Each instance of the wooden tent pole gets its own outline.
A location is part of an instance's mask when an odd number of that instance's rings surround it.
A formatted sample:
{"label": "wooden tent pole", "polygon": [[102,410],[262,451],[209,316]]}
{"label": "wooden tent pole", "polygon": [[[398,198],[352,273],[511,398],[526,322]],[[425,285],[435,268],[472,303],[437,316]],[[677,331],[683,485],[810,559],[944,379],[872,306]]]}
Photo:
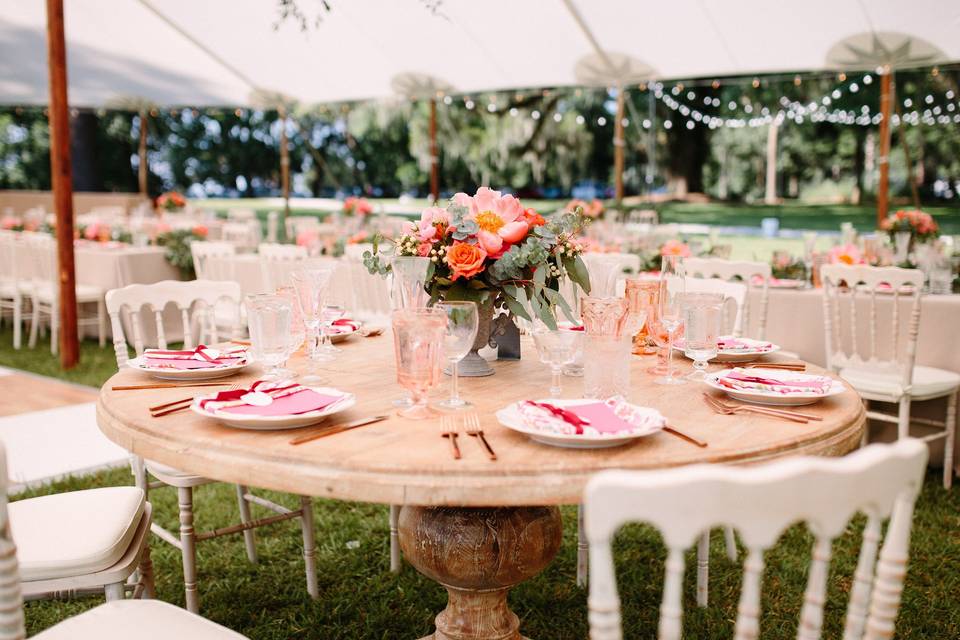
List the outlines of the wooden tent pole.
{"label": "wooden tent pole", "polygon": [[886,67],[881,77],[881,93],[880,100],[881,118],[879,134],[880,138],[879,161],[879,181],[877,197],[877,226],[879,229],[881,224],[888,214],[889,206],[889,160],[891,140],[891,132],[890,125],[892,97],[892,86],[893,74],[890,68]]}
{"label": "wooden tent pole", "polygon": [[904,153],[907,170],[908,180],[910,186],[913,203],[915,208],[920,209],[920,202],[918,188],[915,177],[914,172],[912,159],[908,143],[899,105],[896,110],[898,116],[901,116],[900,126],[898,126],[898,135],[899,141]]}
{"label": "wooden tent pole", "polygon": [[765,193],[764,200],[765,204],[777,204],[777,198],[776,180],[777,172],[777,156],[778,126],[774,120],[768,127],[768,133],[766,149],[766,164]]}
{"label": "wooden tent pole", "polygon": [[431,199],[436,203],[439,199],[439,162],[437,142],[437,127],[436,98],[430,98],[429,137],[430,169],[430,187]]}
{"label": "wooden tent pole", "polygon": [[138,172],[139,186],[139,191],[142,198],[148,199],[148,179],[147,156],[147,123],[148,111],[142,108],[139,115],[140,124],[139,129],[139,168]]}
{"label": "wooden tent pole", "polygon": [[624,152],[625,146],[623,120],[624,120],[625,100],[626,89],[620,85],[617,95],[617,105],[613,139],[614,149],[615,199],[618,204],[623,200],[624,194],[623,174],[624,168]]}
{"label": "wooden tent pole", "polygon": [[77,325],[77,309],[75,284],[74,235],[69,109],[67,91],[67,72],[63,4],[62,0],[47,0],[47,34],[50,95],[49,114],[51,170],[54,205],[56,214],[56,230],[59,283],[60,352],[61,366],[65,369],[73,368],[79,361],[79,345]]}
{"label": "wooden tent pole", "polygon": [[281,229],[286,229],[286,221],[289,216],[289,207],[290,185],[289,167],[290,163],[287,130],[287,116],[286,107],[281,103],[277,108],[281,124],[280,131],[280,147],[281,181],[282,194],[284,201],[284,214],[281,223]]}

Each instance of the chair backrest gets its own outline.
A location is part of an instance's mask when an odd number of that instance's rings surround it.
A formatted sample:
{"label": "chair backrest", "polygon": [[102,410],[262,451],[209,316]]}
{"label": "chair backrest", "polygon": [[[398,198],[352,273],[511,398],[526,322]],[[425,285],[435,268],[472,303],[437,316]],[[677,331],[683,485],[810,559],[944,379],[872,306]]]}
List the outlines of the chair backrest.
{"label": "chair backrest", "polygon": [[296,238],[300,231],[306,229],[315,229],[320,227],[320,221],[318,217],[314,216],[291,216],[286,219],[286,237],[289,239]]}
{"label": "chair backrest", "polygon": [[[765,339],[769,288],[769,280],[772,274],[771,265],[762,262],[736,261],[713,258],[688,258],[684,260],[687,275],[705,278],[717,278],[729,281],[741,281],[747,288],[740,309],[740,319],[737,326],[739,335],[744,335],[761,340]],[[760,302],[757,309],[751,308],[750,289],[755,287],[761,290]],[[751,318],[755,313],[757,320],[757,329],[751,332]]]}
{"label": "chair backrest", "polygon": [[747,296],[747,286],[742,283],[729,281],[718,278],[700,278],[686,277],[685,282],[685,290],[690,293],[720,293],[727,297],[727,302],[724,306],[722,316],[722,330],[724,334],[741,335],[741,328],[744,322],[744,309]]}
{"label": "chair backrest", "polygon": [[210,275],[207,272],[207,262],[208,258],[221,258],[235,255],[236,249],[233,243],[225,242],[193,241],[190,245],[194,268],[197,279],[210,279]]}
{"label": "chair backrest", "polygon": [[0,441],[0,640],[21,640],[26,637],[21,588],[21,582],[16,554],[16,546],[13,540],[9,521],[7,492],[8,472],[4,445]]}
{"label": "chair backrest", "polygon": [[[0,281],[7,282],[16,282],[19,271],[17,267],[18,262],[17,258],[18,236],[17,232],[9,231],[0,231]],[[15,286],[14,290],[19,290]]]}
{"label": "chair backrest", "polygon": [[223,224],[221,233],[223,241],[233,243],[237,248],[250,249],[254,248],[258,245],[260,237],[260,231],[259,222],[254,220],[243,222],[227,222]]}
{"label": "chair backrest", "polygon": [[[921,291],[924,281],[924,274],[921,270],[892,267],[873,267],[858,265],[824,265],[820,271],[824,292],[824,321],[827,368],[836,372],[845,367],[869,364],[872,370],[900,373],[902,387],[909,388],[916,357],[921,307]],[[862,302],[867,304],[866,317],[869,327],[867,345],[860,338],[864,334],[858,331],[858,308],[863,318]],[[902,300],[908,301],[910,309],[905,325],[900,309]],[[883,308],[883,314],[889,316],[889,333],[882,330],[887,323],[886,318],[881,326],[879,308]],[[890,342],[886,342],[881,334],[890,335]],[[905,328],[905,339],[901,342],[901,334]]]}
{"label": "chair backrest", "polygon": [[290,275],[291,271],[298,267],[300,262],[308,258],[308,252],[306,247],[288,244],[262,243],[258,246],[258,251],[265,289],[269,292],[274,292],[278,286],[291,285]]}
{"label": "chair backrest", "polygon": [[[902,592],[914,503],[921,487],[928,454],[927,447],[921,440],[907,438],[890,445],[871,445],[841,459],[796,457],[760,466],[738,468],[719,465],[701,465],[645,472],[608,471],[591,478],[585,493],[585,530],[589,545],[590,565],[589,622],[591,640],[619,640],[622,636],[611,542],[617,530],[626,522],[647,522],[658,528],[668,549],[659,631],[659,640],[673,640],[681,638],[682,590],[684,571],[684,553],[703,533],[723,524],[735,527],[747,549],[735,635],[738,640],[759,637],[760,596],[764,554],[790,525],[805,521],[815,539],[797,637],[803,640],[820,638],[832,540],[842,534],[857,511],[866,513],[867,519],[847,611],[844,640],[891,638]],[[883,519],[891,518],[878,562],[877,557]]]}
{"label": "chair backrest", "polygon": [[235,221],[248,221],[257,219],[255,210],[248,208],[235,208],[237,207],[228,209],[227,216],[228,220]]}
{"label": "chair backrest", "polygon": [[206,332],[212,342],[219,342],[217,319],[214,312],[218,303],[225,301],[232,305],[229,313],[231,320],[228,327],[232,337],[240,337],[240,313],[241,292],[239,284],[233,282],[196,280],[187,282],[179,281],[163,281],[152,284],[136,284],[108,291],[106,295],[106,306],[110,318],[118,367],[122,367],[128,360],[127,345],[122,318],[124,308],[129,313],[135,351],[137,356],[143,355],[144,347],[144,333],[145,325],[141,325],[141,310],[145,305],[153,312],[158,348],[165,349],[167,344],[163,318],[164,309],[171,302],[180,310],[184,347],[190,349],[196,346],[193,337],[191,318],[191,310],[200,315],[201,334]]}

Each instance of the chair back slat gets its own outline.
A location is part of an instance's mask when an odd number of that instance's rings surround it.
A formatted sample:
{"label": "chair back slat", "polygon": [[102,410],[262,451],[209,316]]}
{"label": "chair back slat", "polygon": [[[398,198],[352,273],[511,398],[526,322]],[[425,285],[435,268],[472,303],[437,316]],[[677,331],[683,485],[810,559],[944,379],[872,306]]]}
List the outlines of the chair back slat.
{"label": "chair back slat", "polygon": [[858,329],[856,313],[857,305],[857,287],[851,287],[849,291],[849,316],[850,320],[848,328],[849,328],[851,349],[854,354],[861,354],[857,343]]}
{"label": "chair back slat", "polygon": [[844,632],[843,640],[861,640],[866,622],[870,597],[881,533],[882,520],[877,515],[870,513],[863,534],[863,539],[854,575]]}
{"label": "chair back slat", "polygon": [[235,255],[236,249],[234,244],[227,242],[195,241],[190,244],[191,255],[193,260],[195,273],[198,280],[209,279],[213,279],[208,271],[208,261],[212,258],[228,258]]}
{"label": "chair back slat", "polygon": [[[871,360],[880,358],[877,348],[877,317],[876,304],[877,294],[875,290],[871,290],[869,293],[870,306],[869,313],[869,320],[870,326],[869,330],[870,342],[870,356]],[[895,301],[894,308],[898,305]]]}
{"label": "chair back slat", "polygon": [[202,320],[208,315],[214,328],[209,335],[216,341],[216,322],[213,316],[217,303],[222,302],[230,305],[229,324],[234,335],[239,332],[239,309],[241,301],[240,285],[234,282],[194,280],[189,282],[165,281],[152,284],[136,284],[109,291],[106,295],[106,306],[112,320],[117,318],[113,325],[118,368],[126,362],[126,341],[121,315],[123,309],[129,309],[131,330],[137,355],[142,355],[144,348],[143,329],[141,325],[141,309],[146,306],[153,311],[159,347],[167,347],[163,312],[169,303],[180,309],[180,320],[183,326],[183,341],[186,348],[194,348],[195,342],[191,327],[190,310],[195,307]]}
{"label": "chair back slat", "polygon": [[270,293],[275,292],[278,287],[292,284],[290,277],[291,271],[298,267],[300,263],[308,257],[307,247],[302,246],[271,243],[261,243],[258,248],[261,269],[265,291]]}
{"label": "chair back slat", "polygon": [[744,322],[743,313],[748,295],[748,288],[744,283],[724,280],[719,278],[703,278],[685,277],[685,290],[689,293],[718,293],[724,295],[727,299],[721,311],[721,329],[724,334],[741,335]]}
{"label": "chair back slat", "polygon": [[[922,485],[928,454],[924,441],[905,437],[892,445],[871,445],[845,457],[836,459],[797,457],[754,467],[702,465],[643,472],[605,471],[590,479],[585,492],[585,530],[590,550],[590,626],[605,624],[601,638],[620,638],[610,627],[619,620],[618,603],[610,544],[619,527],[630,522],[647,522],[658,529],[668,550],[659,638],[679,638],[683,553],[708,530],[726,524],[736,529],[748,551],[735,637],[742,640],[758,638],[763,553],[774,546],[788,527],[805,521],[815,539],[807,587],[805,591],[798,637],[805,640],[821,636],[832,540],[845,533],[857,512],[869,513],[864,539],[868,549],[862,550],[847,626],[856,627],[867,600],[866,639],[892,638],[905,572],[913,506]],[[871,593],[868,587],[880,520],[890,518]],[[845,640],[861,640],[854,635]]]}
{"label": "chair back slat", "polygon": [[7,493],[8,471],[4,444],[0,443],[0,640],[22,640],[26,637],[20,576],[16,552],[16,546],[12,536],[9,518]]}
{"label": "chair back slat", "polygon": [[[687,276],[706,278],[715,278],[728,281],[740,281],[746,288],[746,292],[739,306],[739,318],[735,329],[736,335],[751,337],[761,340],[765,339],[769,292],[769,282],[772,271],[768,263],[745,261],[735,261],[716,258],[685,258],[684,263]],[[752,308],[750,292],[760,288],[760,301],[757,309]],[[757,325],[754,330],[751,323],[755,314]]]}

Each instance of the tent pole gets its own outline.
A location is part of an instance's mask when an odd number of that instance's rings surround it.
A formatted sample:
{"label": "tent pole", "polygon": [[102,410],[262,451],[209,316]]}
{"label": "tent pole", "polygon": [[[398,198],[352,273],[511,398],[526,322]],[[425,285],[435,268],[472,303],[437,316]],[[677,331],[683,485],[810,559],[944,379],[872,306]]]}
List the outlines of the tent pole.
{"label": "tent pole", "polygon": [[[920,209],[920,202],[918,188],[915,177],[912,159],[906,136],[905,128],[901,118],[900,126],[898,126],[898,135],[899,141],[904,153],[907,170],[908,179],[911,189],[913,204],[916,209]],[[901,112],[899,105],[897,105],[897,115],[900,116]]]}
{"label": "tent pole", "polygon": [[776,187],[777,161],[778,126],[775,121],[769,124],[766,151],[766,160],[765,195],[764,200],[765,204],[776,204],[777,200]]}
{"label": "tent pole", "polygon": [[617,105],[614,132],[614,163],[615,185],[615,199],[618,204],[622,202],[624,195],[623,175],[624,167],[624,149],[625,145],[623,124],[625,105],[625,89],[622,85],[618,87],[617,100]]}
{"label": "tent pole", "polygon": [[286,229],[286,221],[289,216],[289,200],[290,190],[289,167],[290,164],[287,131],[286,127],[287,123],[287,118],[286,107],[281,103],[277,108],[280,121],[280,153],[281,175],[281,184],[282,194],[284,201],[284,208],[283,219],[281,222],[281,229]]}
{"label": "tent pole", "polygon": [[652,193],[654,184],[656,169],[656,105],[654,92],[648,88],[648,111],[650,123],[650,130],[647,137],[648,157],[646,174],[647,194]]}
{"label": "tent pole", "polygon": [[146,109],[142,109],[139,114],[140,125],[139,128],[139,168],[138,172],[139,184],[139,191],[142,198],[147,200],[148,194],[147,143],[147,120],[148,113]]}
{"label": "tent pole", "polygon": [[79,345],[77,325],[77,309],[75,284],[74,235],[69,110],[67,91],[67,71],[64,29],[63,0],[47,0],[47,37],[50,96],[49,113],[51,172],[54,204],[56,215],[57,260],[59,275],[60,360],[63,369],[72,369],[79,361]]}
{"label": "tent pole", "polygon": [[888,195],[889,181],[889,159],[891,140],[890,122],[892,97],[892,85],[893,75],[889,66],[884,68],[884,72],[881,76],[881,93],[880,100],[881,118],[879,135],[880,139],[879,158],[879,181],[877,197],[877,226],[879,229],[881,224],[888,214],[889,204]]}
{"label": "tent pole", "polygon": [[439,199],[439,163],[437,143],[437,126],[436,99],[431,97],[430,101],[429,136],[430,144],[429,148],[430,158],[430,188],[431,198],[435,204]]}

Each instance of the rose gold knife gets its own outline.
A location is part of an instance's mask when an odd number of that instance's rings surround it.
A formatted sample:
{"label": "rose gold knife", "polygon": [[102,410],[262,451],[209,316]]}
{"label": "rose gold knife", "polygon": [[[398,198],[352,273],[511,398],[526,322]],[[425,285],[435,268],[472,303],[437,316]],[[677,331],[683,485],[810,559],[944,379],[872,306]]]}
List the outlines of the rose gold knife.
{"label": "rose gold knife", "polygon": [[317,439],[338,433],[361,426],[375,423],[381,421],[385,420],[390,416],[384,415],[361,418],[350,422],[324,428],[323,430],[309,434],[298,436],[290,441],[290,445],[299,445]]}

